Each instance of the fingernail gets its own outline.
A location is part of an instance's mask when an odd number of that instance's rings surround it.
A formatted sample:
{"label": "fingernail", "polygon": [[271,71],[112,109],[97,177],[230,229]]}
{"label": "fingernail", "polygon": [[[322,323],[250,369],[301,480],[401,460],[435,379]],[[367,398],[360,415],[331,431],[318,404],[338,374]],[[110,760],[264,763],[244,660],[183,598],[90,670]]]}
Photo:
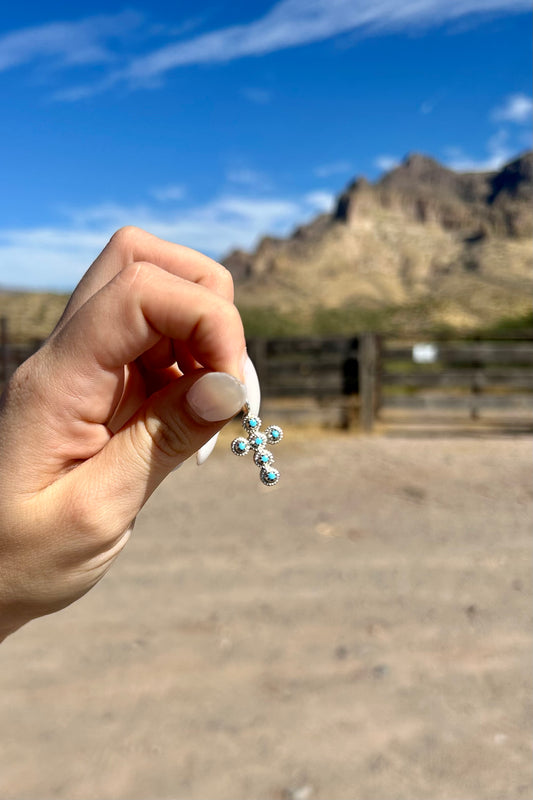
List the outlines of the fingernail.
{"label": "fingernail", "polygon": [[261,393],[259,381],[254,365],[249,356],[247,356],[244,365],[244,379],[247,395],[247,400],[249,404],[251,413],[256,415],[259,414],[261,399]]}
{"label": "fingernail", "polygon": [[236,378],[226,373],[214,372],[205,375],[198,379],[189,390],[186,397],[188,403],[193,412],[202,419],[209,422],[219,421],[231,418],[241,409],[246,401],[246,390],[244,385]]}
{"label": "fingernail", "polygon": [[200,466],[208,459],[215,447],[219,434],[220,433],[216,433],[209,441],[198,450],[196,455],[197,465]]}
{"label": "fingernail", "polygon": [[247,363],[249,360],[248,352],[246,348],[245,349],[241,359],[240,370],[240,374],[243,380],[245,383],[246,367]]}

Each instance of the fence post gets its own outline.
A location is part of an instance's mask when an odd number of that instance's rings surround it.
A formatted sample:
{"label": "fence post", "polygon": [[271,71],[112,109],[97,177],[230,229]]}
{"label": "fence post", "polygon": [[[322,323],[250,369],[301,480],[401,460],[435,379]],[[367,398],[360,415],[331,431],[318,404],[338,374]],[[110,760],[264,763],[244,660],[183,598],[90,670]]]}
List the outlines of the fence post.
{"label": "fence post", "polygon": [[484,383],[484,377],[482,369],[477,368],[472,376],[471,391],[471,399],[470,416],[471,420],[476,421],[480,419],[481,394],[482,394]]}
{"label": "fence post", "polygon": [[359,379],[360,401],[360,427],[365,432],[373,431],[377,399],[378,357],[377,335],[373,333],[365,333],[360,336],[359,353]]}
{"label": "fence post", "polygon": [[6,317],[0,317],[0,383],[6,385],[9,377],[8,337],[8,321]]}

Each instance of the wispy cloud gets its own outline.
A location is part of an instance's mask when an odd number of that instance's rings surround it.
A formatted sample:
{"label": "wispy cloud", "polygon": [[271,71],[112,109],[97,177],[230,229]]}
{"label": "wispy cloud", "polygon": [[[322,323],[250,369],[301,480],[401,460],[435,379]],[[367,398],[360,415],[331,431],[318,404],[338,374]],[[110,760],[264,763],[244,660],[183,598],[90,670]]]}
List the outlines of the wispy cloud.
{"label": "wispy cloud", "polygon": [[385,172],[389,171],[397,167],[400,163],[400,159],[395,156],[387,155],[380,155],[374,159],[374,165],[379,169]]}
{"label": "wispy cloud", "polygon": [[[446,151],[446,163],[453,169],[464,172],[487,171],[497,170],[510,160],[523,145],[530,147],[530,129],[521,127],[531,123],[533,104],[529,97],[520,93],[514,93],[505,98],[502,103],[493,110],[490,116],[492,120],[500,123],[497,130],[491,135],[486,144],[486,154],[480,158],[472,158],[459,147],[449,147]],[[522,135],[527,132],[527,139]],[[521,125],[517,130],[516,125]]]}
{"label": "wispy cloud", "polygon": [[143,204],[133,207],[112,203],[98,204],[85,208],[71,209],[68,214],[57,226],[0,230],[0,286],[21,286],[69,290],[73,287],[116,229],[127,224],[134,224],[144,228],[163,238],[190,246],[219,259],[234,247],[251,248],[260,236],[266,233],[282,236],[288,234],[294,227],[320,211],[326,210],[331,206],[332,196],[322,190],[291,198],[275,196],[252,196],[235,193],[222,194],[201,205],[162,210],[160,205]]}
{"label": "wispy cloud", "polygon": [[182,200],[186,195],[186,188],[182,185],[170,185],[166,186],[153,188],[150,193],[154,198],[160,202],[175,201]]}
{"label": "wispy cloud", "polygon": [[317,191],[308,192],[304,197],[304,202],[311,208],[321,213],[328,212],[332,210],[335,199],[335,195],[333,193],[322,190],[315,190]]}
{"label": "wispy cloud", "polygon": [[117,40],[127,38],[142,23],[142,15],[132,11],[127,11],[114,15],[99,15],[72,22],[55,22],[39,26],[30,27],[0,36],[0,72],[27,64],[45,61],[52,63],[55,68],[64,68],[83,65],[99,64],[116,61],[113,46]]}
{"label": "wispy cloud", "polygon": [[323,164],[318,166],[313,170],[315,175],[320,178],[328,178],[337,175],[342,175],[352,171],[352,166],[350,162],[345,160]]}
{"label": "wispy cloud", "polygon": [[271,184],[267,176],[257,170],[242,166],[229,169],[226,173],[226,179],[229,183],[253,189],[257,191],[262,191],[270,189]]}
{"label": "wispy cloud", "polygon": [[486,155],[481,158],[470,158],[461,148],[453,147],[447,148],[446,153],[447,157],[446,162],[449,167],[460,172],[481,172],[498,170],[514,156],[516,152],[515,148],[512,148],[509,143],[509,135],[506,130],[501,129],[488,139],[486,147]]}
{"label": "wispy cloud", "polygon": [[[256,57],[333,38],[337,36],[356,32],[361,36],[431,27],[477,15],[526,11],[530,10],[530,0],[367,0],[280,0],[263,16],[247,24],[229,26],[187,38],[181,32],[178,40],[138,56],[128,57],[124,54],[111,53],[110,42],[113,38],[128,36],[139,24],[140,16],[131,11],[112,16],[102,16],[69,23],[56,23],[11,33],[0,39],[0,68],[5,69],[37,59],[50,58],[64,66],[85,63],[102,63],[117,57],[116,63],[100,80],[56,93],[56,99],[76,100],[124,83],[131,88],[159,86],[158,80],[171,70],[190,65],[227,62],[246,57]],[[268,92],[252,88],[244,91],[252,102],[265,103],[270,101]]]}
{"label": "wispy cloud", "polygon": [[96,231],[86,231],[66,226],[57,228],[42,227],[8,230],[0,230],[0,286],[23,288],[42,288],[66,291],[71,290],[106,242],[106,234]]}
{"label": "wispy cloud", "polygon": [[529,0],[408,0],[401,2],[394,0],[281,0],[264,16],[249,24],[233,26],[210,32],[186,41],[170,44],[132,62],[121,75],[123,79],[142,82],[148,77],[190,64],[226,62],[247,56],[258,56],[280,50],[312,43],[357,30],[371,34],[393,30],[402,30],[423,26],[434,26],[472,14],[530,10]]}
{"label": "wispy cloud", "polygon": [[241,93],[249,101],[257,105],[268,105],[272,99],[272,92],[265,89],[254,87],[243,88]]}
{"label": "wispy cloud", "polygon": [[533,111],[533,102],[530,97],[520,93],[510,95],[506,98],[502,105],[494,109],[492,116],[495,121],[516,123],[518,124],[531,123],[531,119]]}

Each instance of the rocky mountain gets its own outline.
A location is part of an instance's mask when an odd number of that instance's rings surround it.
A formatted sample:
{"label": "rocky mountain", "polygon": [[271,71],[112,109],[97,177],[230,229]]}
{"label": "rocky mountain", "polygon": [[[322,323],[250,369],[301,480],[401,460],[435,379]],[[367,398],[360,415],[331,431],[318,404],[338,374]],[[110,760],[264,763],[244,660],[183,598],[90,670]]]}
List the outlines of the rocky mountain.
{"label": "rocky mountain", "polygon": [[223,260],[235,278],[237,304],[249,313],[261,311],[299,321],[301,328],[309,326],[318,314],[359,324],[370,315],[383,327],[423,329],[444,326],[462,329],[493,325],[505,318],[523,316],[531,312],[533,215],[531,203],[533,184],[533,153],[529,151],[494,173],[456,173],[424,155],[410,154],[401,165],[374,183],[358,177],[339,196],[331,214],[324,214],[295,230],[287,239],[264,237],[254,252],[234,251]]}

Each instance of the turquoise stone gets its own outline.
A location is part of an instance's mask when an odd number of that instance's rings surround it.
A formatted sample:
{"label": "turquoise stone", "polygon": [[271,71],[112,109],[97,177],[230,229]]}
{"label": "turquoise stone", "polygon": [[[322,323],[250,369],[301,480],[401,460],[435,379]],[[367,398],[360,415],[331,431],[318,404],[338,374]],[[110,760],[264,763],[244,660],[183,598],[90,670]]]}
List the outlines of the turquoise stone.
{"label": "turquoise stone", "polygon": [[261,461],[264,463],[268,463],[269,459],[268,456],[264,455],[261,457]]}
{"label": "turquoise stone", "polygon": [[260,437],[256,437],[255,442],[255,444],[260,445],[262,442],[262,438]]}
{"label": "turquoise stone", "polygon": [[238,447],[239,450],[244,451],[246,448],[246,446],[244,442],[239,442]]}
{"label": "turquoise stone", "polygon": [[268,474],[268,479],[273,481],[274,480],[276,479],[276,473],[271,472],[269,473]]}
{"label": "turquoise stone", "polygon": [[251,428],[255,428],[257,426],[257,422],[255,419],[251,419],[250,421],[249,419],[249,425]]}
{"label": "turquoise stone", "polygon": [[278,438],[279,436],[279,432],[275,430],[273,430],[271,435],[272,435],[273,438]]}

